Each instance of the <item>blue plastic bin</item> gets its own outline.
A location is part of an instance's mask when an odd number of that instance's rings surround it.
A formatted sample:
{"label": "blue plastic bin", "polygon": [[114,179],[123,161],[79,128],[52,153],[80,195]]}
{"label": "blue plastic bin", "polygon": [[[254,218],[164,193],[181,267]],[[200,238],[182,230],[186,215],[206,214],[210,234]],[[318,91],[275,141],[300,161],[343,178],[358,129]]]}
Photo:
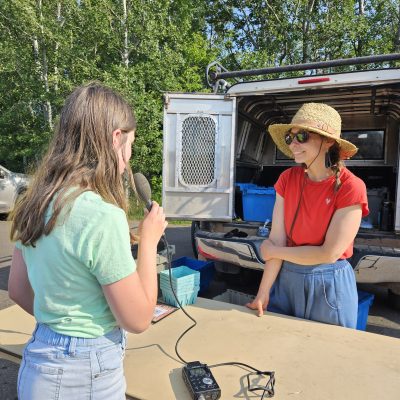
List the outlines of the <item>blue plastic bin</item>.
{"label": "blue plastic bin", "polygon": [[182,257],[172,261],[171,265],[173,269],[180,266],[186,266],[193,270],[200,272],[200,289],[199,294],[206,292],[212,279],[213,279],[215,273],[215,269],[213,261],[205,261],[194,259],[187,257]]}
{"label": "blue plastic bin", "polygon": [[236,187],[237,185],[242,192],[244,189],[251,188],[257,188],[259,187],[255,184],[253,183],[236,183]]}
{"label": "blue plastic bin", "polygon": [[239,218],[243,220],[244,220],[243,209],[243,190],[246,188],[257,188],[257,185],[253,183],[236,183],[236,187],[234,200],[235,204],[235,218]]}
{"label": "blue plastic bin", "polygon": [[363,291],[358,290],[358,311],[357,324],[356,329],[359,330],[365,331],[366,330],[367,322],[369,311],[369,309],[372,304],[374,299],[374,295]]}
{"label": "blue plastic bin", "polygon": [[260,187],[254,188],[250,187],[243,189],[243,212],[245,221],[250,221],[265,222],[267,219],[272,220],[272,215],[275,202],[276,193],[274,187],[270,187],[264,188]]}

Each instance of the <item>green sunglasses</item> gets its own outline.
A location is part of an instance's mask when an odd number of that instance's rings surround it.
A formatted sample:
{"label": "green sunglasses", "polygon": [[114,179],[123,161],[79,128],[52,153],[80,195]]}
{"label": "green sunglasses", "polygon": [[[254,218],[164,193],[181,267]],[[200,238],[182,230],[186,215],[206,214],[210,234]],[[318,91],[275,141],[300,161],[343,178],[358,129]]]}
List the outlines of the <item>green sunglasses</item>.
{"label": "green sunglasses", "polygon": [[287,132],[284,137],[285,143],[289,146],[296,137],[297,142],[302,144],[307,142],[309,140],[310,136],[309,132],[304,130],[302,130],[296,133]]}

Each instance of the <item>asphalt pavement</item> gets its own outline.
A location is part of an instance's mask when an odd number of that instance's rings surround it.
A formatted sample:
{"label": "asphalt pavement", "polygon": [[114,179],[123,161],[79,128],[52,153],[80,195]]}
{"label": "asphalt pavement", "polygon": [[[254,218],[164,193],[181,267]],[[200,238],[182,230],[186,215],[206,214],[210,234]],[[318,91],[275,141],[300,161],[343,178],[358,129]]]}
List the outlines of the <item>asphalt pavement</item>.
{"label": "asphalt pavement", "polygon": [[[368,332],[400,338],[400,312],[391,308],[387,305],[387,297],[385,288],[375,285],[361,285],[359,288],[375,295],[374,301],[369,310],[368,321],[366,331]],[[252,271],[244,270],[243,273],[237,276],[216,274],[215,278],[211,281],[209,289],[204,296],[211,298],[222,293],[228,288],[253,295],[256,293],[257,288],[261,275],[259,271]],[[11,257],[13,249],[13,245],[9,240],[10,221],[0,220],[0,309],[8,307],[14,304],[8,297],[7,288],[7,284],[11,261]],[[0,400],[17,400],[16,387],[18,368],[18,364],[0,357]],[[172,259],[176,259],[184,256],[193,258],[190,236],[190,226],[180,225],[169,225],[166,232],[166,236],[169,244],[175,245],[175,253]],[[130,226],[135,227],[138,223],[132,222]]]}

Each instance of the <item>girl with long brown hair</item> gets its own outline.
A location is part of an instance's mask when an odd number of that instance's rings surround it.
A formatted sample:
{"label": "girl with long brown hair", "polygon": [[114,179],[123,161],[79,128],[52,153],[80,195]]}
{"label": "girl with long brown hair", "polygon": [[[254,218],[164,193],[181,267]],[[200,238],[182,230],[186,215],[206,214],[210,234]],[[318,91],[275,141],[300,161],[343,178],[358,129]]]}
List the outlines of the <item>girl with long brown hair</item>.
{"label": "girl with long brown hair", "polygon": [[9,297],[35,317],[37,324],[32,337],[25,348],[18,378],[18,395],[20,400],[85,398],[96,399],[125,399],[125,381],[122,364],[125,346],[125,330],[138,333],[146,329],[151,321],[157,297],[156,258],[157,244],[167,225],[162,208],[156,202],[140,224],[140,243],[136,265],[131,253],[129,229],[126,213],[127,207],[122,175],[125,171],[131,177],[129,161],[136,128],[135,118],[129,104],[114,91],[97,83],[90,83],[74,90],[63,106],[53,140],[26,195],[14,211],[10,238],[16,241],[9,279]]}

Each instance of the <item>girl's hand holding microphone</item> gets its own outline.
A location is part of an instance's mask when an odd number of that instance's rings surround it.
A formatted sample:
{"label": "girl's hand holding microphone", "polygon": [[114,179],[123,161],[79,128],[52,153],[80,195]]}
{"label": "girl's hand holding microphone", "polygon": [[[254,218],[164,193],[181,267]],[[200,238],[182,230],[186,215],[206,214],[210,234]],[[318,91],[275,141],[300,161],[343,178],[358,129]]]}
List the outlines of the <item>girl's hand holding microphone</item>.
{"label": "girl's hand holding microphone", "polygon": [[145,210],[145,216],[139,225],[139,234],[141,239],[140,242],[152,245],[157,246],[158,243],[166,228],[168,223],[165,219],[165,214],[162,207],[160,207],[158,203],[154,201],[152,201],[151,211]]}

